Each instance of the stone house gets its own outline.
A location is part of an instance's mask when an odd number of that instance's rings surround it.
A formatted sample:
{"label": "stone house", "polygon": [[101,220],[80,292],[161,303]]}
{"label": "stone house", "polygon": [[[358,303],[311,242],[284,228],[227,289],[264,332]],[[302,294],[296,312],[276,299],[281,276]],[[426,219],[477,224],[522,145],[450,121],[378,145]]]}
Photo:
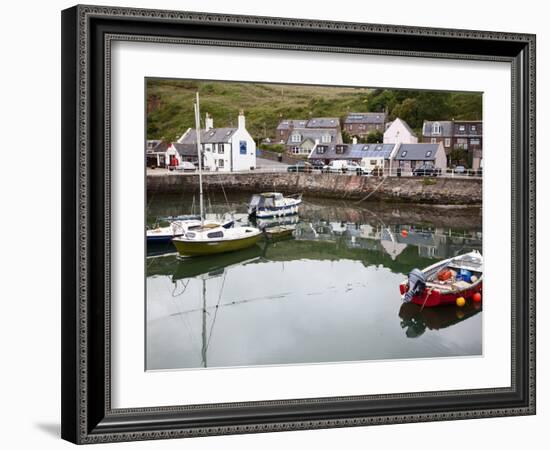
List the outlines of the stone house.
{"label": "stone house", "polygon": [[290,134],[286,143],[286,151],[289,153],[299,155],[309,155],[311,151],[317,143],[327,144],[339,144],[343,142],[341,133],[338,129],[332,128],[294,128]]}
{"label": "stone house", "polygon": [[386,113],[380,112],[368,112],[366,113],[349,113],[344,120],[343,126],[343,130],[352,136],[365,137],[371,132],[376,131],[385,132]]}
{"label": "stone house", "polygon": [[340,120],[335,117],[315,117],[317,118],[305,119],[282,119],[277,126],[275,133],[275,142],[288,143],[290,136],[294,129],[302,129],[306,128],[313,129],[332,129],[340,133]]}
{"label": "stone house", "polygon": [[[483,126],[482,121],[478,120],[466,121],[423,121],[422,141],[426,143],[442,143],[448,156],[452,150],[464,150],[471,164],[472,168],[476,170],[482,166],[482,136]],[[449,161],[450,166],[453,161]]]}

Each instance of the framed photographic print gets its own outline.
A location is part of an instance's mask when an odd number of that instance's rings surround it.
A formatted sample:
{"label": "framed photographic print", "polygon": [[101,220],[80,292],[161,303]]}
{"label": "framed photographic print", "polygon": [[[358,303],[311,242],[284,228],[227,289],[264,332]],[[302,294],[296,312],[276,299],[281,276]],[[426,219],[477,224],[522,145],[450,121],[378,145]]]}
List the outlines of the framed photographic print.
{"label": "framed photographic print", "polygon": [[62,225],[62,437],[77,444],[535,414],[535,35],[91,6],[76,6],[62,12]]}

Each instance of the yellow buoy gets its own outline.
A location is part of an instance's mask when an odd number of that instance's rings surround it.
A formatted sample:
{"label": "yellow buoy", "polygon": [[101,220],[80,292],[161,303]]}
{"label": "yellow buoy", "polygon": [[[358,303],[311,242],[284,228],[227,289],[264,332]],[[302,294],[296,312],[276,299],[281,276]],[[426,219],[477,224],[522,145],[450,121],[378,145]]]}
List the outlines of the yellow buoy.
{"label": "yellow buoy", "polygon": [[458,297],[456,300],[456,305],[460,307],[462,307],[464,306],[466,302],[464,297]]}

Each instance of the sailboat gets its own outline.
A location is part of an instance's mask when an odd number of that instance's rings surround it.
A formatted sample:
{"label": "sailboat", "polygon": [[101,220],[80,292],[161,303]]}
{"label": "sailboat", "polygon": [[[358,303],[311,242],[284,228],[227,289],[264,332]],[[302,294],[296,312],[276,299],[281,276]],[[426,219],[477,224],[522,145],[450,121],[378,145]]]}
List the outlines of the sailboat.
{"label": "sailboat", "polygon": [[172,242],[181,257],[198,256],[222,253],[244,249],[254,245],[262,238],[262,232],[257,228],[249,226],[243,226],[224,228],[221,223],[205,223],[204,216],[204,207],[202,177],[202,154],[201,147],[199,95],[197,91],[194,107],[196,131],[196,139],[199,167],[200,225],[191,229],[187,229],[181,236],[175,237]]}

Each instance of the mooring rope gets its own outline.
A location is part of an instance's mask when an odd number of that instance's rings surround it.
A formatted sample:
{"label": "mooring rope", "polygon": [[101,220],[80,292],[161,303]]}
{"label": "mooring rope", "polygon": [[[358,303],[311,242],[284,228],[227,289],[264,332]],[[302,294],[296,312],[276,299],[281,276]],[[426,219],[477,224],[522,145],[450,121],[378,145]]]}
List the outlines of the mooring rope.
{"label": "mooring rope", "polygon": [[376,186],[376,188],[363,198],[355,202],[356,204],[359,203],[360,203],[368,199],[371,195],[375,193],[378,189],[384,182],[387,177],[383,177],[382,181]]}

